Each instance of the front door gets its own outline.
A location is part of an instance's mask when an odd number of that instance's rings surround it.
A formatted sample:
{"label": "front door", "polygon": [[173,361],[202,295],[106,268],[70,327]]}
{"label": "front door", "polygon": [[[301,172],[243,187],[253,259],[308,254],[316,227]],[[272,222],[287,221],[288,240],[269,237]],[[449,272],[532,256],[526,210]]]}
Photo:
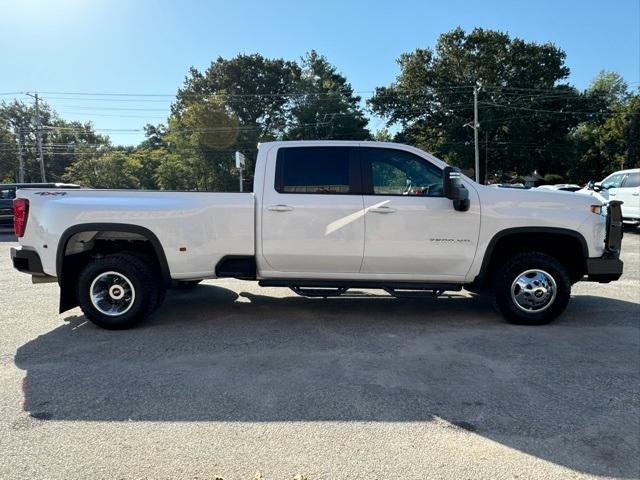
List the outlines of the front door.
{"label": "front door", "polygon": [[298,278],[317,278],[325,274],[354,274],[360,271],[363,256],[364,238],[363,199],[360,193],[360,172],[353,148],[344,146],[302,147],[282,147],[267,160],[277,164],[267,168],[267,172],[275,172],[275,178],[267,175],[263,191],[262,212],[262,256],[271,275],[283,272]]}
{"label": "front door", "polygon": [[465,277],[474,259],[479,232],[480,214],[477,198],[471,191],[471,209],[465,213],[454,210],[452,201],[443,196],[442,179],[442,169],[428,160],[411,152],[387,148],[364,147],[359,150],[363,172],[363,183],[365,214],[365,250],[361,273],[382,274],[397,279],[434,281],[459,280]]}

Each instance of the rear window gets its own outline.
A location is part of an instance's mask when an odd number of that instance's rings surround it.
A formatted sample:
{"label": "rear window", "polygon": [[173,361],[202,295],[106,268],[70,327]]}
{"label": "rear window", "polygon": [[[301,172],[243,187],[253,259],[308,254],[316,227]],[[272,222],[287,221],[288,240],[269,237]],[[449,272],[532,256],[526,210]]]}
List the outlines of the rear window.
{"label": "rear window", "polygon": [[282,148],[278,151],[276,169],[276,190],[280,193],[326,194],[347,194],[351,192],[350,185],[349,165],[350,147],[297,147],[295,148]]}
{"label": "rear window", "polygon": [[623,187],[627,187],[631,188],[638,187],[640,186],[640,172],[633,172],[629,174],[628,175],[624,182]]}
{"label": "rear window", "polygon": [[7,188],[9,189],[0,189],[0,199],[5,200],[10,199],[14,199],[16,190],[12,188]]}

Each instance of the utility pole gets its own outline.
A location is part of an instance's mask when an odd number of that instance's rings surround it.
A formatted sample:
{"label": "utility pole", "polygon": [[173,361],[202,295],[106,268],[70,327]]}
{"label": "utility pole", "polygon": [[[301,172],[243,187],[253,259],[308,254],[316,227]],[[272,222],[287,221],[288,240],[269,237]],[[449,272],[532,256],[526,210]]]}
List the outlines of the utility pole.
{"label": "utility pole", "polygon": [[24,164],[22,148],[22,140],[23,134],[22,129],[19,129],[17,133],[18,149],[19,168],[18,177],[18,183],[24,183]]}
{"label": "utility pole", "polygon": [[241,152],[237,151],[235,152],[236,168],[238,169],[239,173],[239,191],[243,193],[243,170],[245,165],[245,161],[246,161],[245,157]]}
{"label": "utility pole", "polygon": [[483,180],[484,178],[483,184],[487,185],[488,173],[488,131],[485,131],[485,154],[484,171]]}
{"label": "utility pole", "polygon": [[46,183],[45,167],[42,146],[42,139],[41,124],[39,108],[39,97],[37,93],[34,94],[28,93],[25,94],[32,97],[35,99],[36,125],[36,137],[38,152],[42,182]]}
{"label": "utility pole", "polygon": [[474,122],[473,120],[475,151],[475,179],[477,183],[481,183],[480,180],[480,169],[479,146],[479,140],[478,136],[479,132],[478,109],[478,94],[480,87],[476,84],[473,91],[474,97]]}

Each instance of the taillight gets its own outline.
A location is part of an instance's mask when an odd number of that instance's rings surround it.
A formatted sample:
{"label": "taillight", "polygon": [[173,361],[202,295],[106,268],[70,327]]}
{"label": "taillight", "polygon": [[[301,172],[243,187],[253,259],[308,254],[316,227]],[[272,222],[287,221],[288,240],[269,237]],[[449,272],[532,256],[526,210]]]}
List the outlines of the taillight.
{"label": "taillight", "polygon": [[13,201],[14,232],[17,237],[22,237],[24,234],[28,217],[29,207],[29,203],[28,199],[18,198]]}

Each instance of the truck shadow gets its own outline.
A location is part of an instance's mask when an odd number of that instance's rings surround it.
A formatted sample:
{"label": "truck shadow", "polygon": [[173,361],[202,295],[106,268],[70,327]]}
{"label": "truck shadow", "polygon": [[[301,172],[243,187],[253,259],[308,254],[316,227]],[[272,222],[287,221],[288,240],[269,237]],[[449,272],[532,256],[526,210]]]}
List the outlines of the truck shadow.
{"label": "truck shadow", "polygon": [[170,293],[170,300],[152,319],[134,331],[112,332],[97,329],[82,316],[68,316],[64,325],[21,346],[14,361],[24,371],[24,409],[37,419],[99,421],[220,421],[227,422],[338,421],[396,422],[439,421],[446,428],[464,429],[529,454],[585,473],[633,478],[640,473],[634,459],[638,449],[638,303],[591,296],[576,296],[563,318],[548,326],[536,328],[507,325],[485,299],[453,295],[447,298],[399,300],[377,297],[338,299],[272,298],[203,284],[190,292]]}

